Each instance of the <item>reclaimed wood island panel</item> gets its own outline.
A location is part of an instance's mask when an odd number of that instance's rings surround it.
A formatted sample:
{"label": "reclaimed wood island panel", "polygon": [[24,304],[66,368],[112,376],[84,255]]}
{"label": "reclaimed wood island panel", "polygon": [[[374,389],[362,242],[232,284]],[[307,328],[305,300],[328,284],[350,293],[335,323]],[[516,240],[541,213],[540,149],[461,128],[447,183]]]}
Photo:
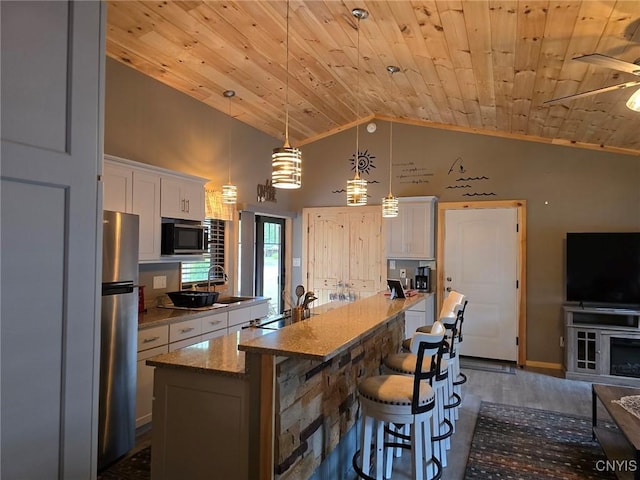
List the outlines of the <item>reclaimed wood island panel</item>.
{"label": "reclaimed wood island panel", "polygon": [[259,329],[251,329],[150,359],[147,364],[155,366],[152,445],[152,479],[211,478],[212,472],[219,478],[288,480],[310,478],[354,425],[358,411],[356,390],[358,378],[378,374],[383,357],[398,350],[404,331],[404,311],[423,299],[422,293],[406,299],[391,300],[381,293],[352,303],[336,305],[330,304],[317,307],[310,319],[271,332]]}

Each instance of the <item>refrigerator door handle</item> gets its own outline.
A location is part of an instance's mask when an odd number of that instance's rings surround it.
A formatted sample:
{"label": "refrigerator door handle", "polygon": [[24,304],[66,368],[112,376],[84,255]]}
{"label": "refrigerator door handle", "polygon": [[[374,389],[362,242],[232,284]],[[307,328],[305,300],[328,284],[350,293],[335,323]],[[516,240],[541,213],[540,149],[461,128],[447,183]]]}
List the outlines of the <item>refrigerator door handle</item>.
{"label": "refrigerator door handle", "polygon": [[138,287],[138,285],[134,285],[133,281],[122,281],[120,282],[110,282],[102,284],[102,296],[123,294],[132,293],[134,288]]}

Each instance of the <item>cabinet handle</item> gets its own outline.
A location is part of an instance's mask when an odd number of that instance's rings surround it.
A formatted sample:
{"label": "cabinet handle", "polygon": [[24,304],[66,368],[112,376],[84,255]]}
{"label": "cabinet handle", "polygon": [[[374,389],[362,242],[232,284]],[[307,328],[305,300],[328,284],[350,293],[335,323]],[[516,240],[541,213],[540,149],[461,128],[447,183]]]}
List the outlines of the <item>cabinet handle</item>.
{"label": "cabinet handle", "polygon": [[193,328],[195,327],[190,327],[192,328],[186,328],[180,329],[180,333],[187,333],[195,329]]}
{"label": "cabinet handle", "polygon": [[186,212],[189,213],[190,209],[190,200],[187,199],[186,202]]}
{"label": "cabinet handle", "polygon": [[216,325],[222,323],[222,321],[220,320],[216,320],[218,321],[211,321],[209,322],[211,326],[212,325]]}
{"label": "cabinet handle", "polygon": [[157,340],[161,337],[158,336],[154,336],[156,337],[151,337],[143,339],[143,343],[149,343]]}

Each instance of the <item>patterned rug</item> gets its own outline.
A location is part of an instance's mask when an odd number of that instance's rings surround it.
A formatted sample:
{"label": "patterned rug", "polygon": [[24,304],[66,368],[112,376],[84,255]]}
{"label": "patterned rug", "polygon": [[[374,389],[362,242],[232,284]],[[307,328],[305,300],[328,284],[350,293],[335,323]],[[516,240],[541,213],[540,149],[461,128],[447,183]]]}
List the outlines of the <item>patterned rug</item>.
{"label": "patterned rug", "polygon": [[482,402],[473,437],[464,479],[521,479],[525,480],[554,479],[615,479],[613,473],[598,470],[598,460],[605,460],[605,456],[597,442],[592,440],[590,418],[533,409]]}
{"label": "patterned rug", "polygon": [[97,480],[150,480],[151,476],[150,471],[150,465],[151,447],[146,447],[133,455],[125,458],[97,475]]}

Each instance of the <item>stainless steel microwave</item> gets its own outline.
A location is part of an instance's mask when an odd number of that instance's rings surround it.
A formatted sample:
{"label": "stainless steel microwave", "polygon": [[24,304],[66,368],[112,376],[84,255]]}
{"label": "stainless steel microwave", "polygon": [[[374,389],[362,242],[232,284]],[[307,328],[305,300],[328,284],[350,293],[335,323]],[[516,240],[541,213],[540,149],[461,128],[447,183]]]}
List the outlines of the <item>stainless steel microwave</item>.
{"label": "stainless steel microwave", "polygon": [[208,250],[208,228],[200,224],[172,223],[162,223],[161,251],[162,255],[205,254]]}

